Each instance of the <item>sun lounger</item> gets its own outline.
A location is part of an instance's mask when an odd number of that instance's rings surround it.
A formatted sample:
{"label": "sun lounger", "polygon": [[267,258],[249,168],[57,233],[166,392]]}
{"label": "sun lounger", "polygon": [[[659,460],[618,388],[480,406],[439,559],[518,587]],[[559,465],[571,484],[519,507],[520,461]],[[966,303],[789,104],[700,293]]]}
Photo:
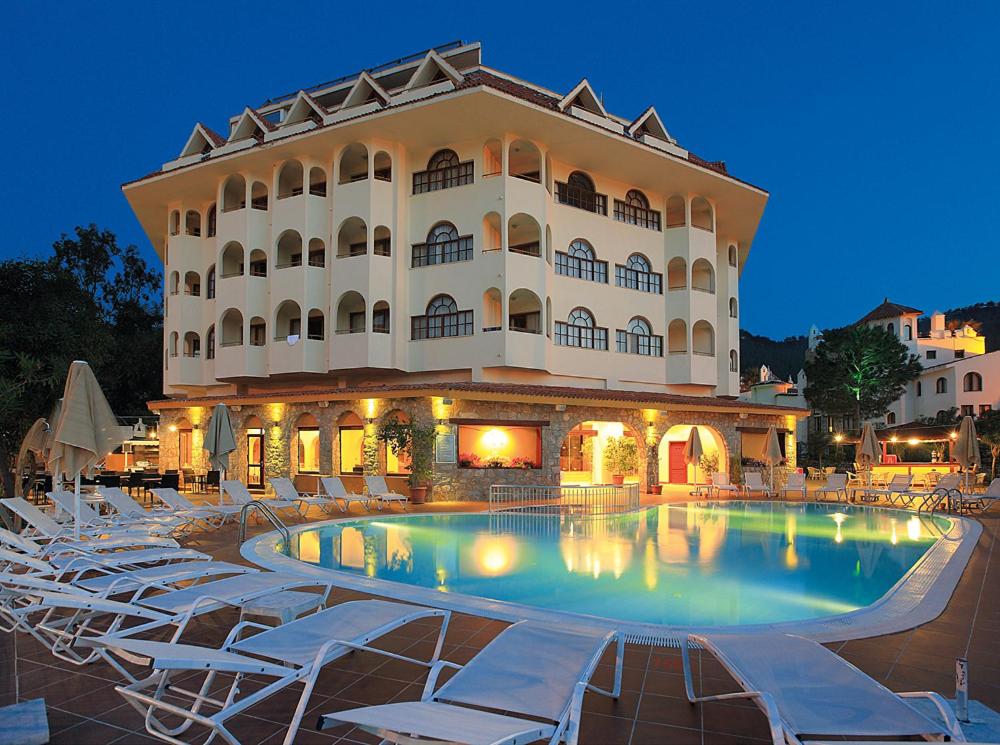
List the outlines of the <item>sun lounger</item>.
{"label": "sun lounger", "polygon": [[790,493],[800,495],[802,501],[806,501],[807,495],[806,478],[804,473],[790,473],[787,478],[785,485],[778,490],[780,495],[784,496]]}
{"label": "sun lounger", "polygon": [[848,502],[847,479],[847,474],[842,474],[832,473],[827,476],[827,480],[825,485],[816,490],[815,495],[815,499],[825,502],[828,495],[833,495],[835,501],[840,501],[842,496],[844,502]]}
{"label": "sun lounger", "polygon": [[1000,477],[993,480],[987,488],[985,492],[965,495],[958,491],[952,501],[951,507],[961,512],[966,512],[970,513],[977,509],[981,514],[987,512],[993,505],[1000,501]]}
{"label": "sun lounger", "polygon": [[399,504],[404,511],[409,497],[390,490],[383,476],[365,476],[364,478],[369,497],[371,500],[376,502],[377,508],[381,511],[384,505],[389,505],[395,503]]}
{"label": "sun lounger", "polygon": [[[450,617],[450,612],[379,600],[349,601],[274,629],[244,622],[234,628],[220,649],[119,637],[105,637],[89,643],[102,647],[105,653],[150,666],[150,676],[115,689],[144,717],[148,733],[163,738],[175,737],[197,723],[228,742],[238,742],[226,727],[228,720],[245,711],[252,714],[252,706],[295,683],[304,685],[283,741],[287,744],[294,740],[317,678],[326,665],[358,649],[429,668],[438,661]],[[373,648],[371,642],[415,620],[437,617],[443,620],[431,658],[426,661]],[[269,679],[263,687],[243,685],[243,678],[248,675]],[[187,690],[181,686],[191,686],[193,671],[205,674],[199,689]],[[233,675],[231,684],[217,693],[218,675]],[[249,628],[265,630],[240,640],[243,631]],[[170,716],[172,727],[163,722],[163,716]]]}
{"label": "sun lounger", "polygon": [[246,485],[239,481],[233,480],[223,480],[220,484],[220,488],[223,495],[228,495],[235,505],[242,507],[254,501],[260,502],[275,511],[285,509],[299,511],[295,502],[279,499],[260,497],[256,498],[251,495]]}
{"label": "sun lounger", "polygon": [[[965,739],[949,706],[938,694],[930,692],[894,693],[818,643],[798,636],[747,634],[690,635],[682,644],[682,662],[687,698],[691,703],[750,698],[768,718],[773,744],[799,743],[806,734],[812,740],[835,738],[875,738],[883,740],[898,740],[909,737]],[[691,641],[698,643],[716,658],[743,689],[739,692],[707,696],[695,696],[691,671],[689,645]],[[941,721],[935,721],[911,706],[907,699],[919,697],[931,700],[937,709]]]}
{"label": "sun lounger", "polygon": [[208,527],[217,527],[228,520],[236,518],[242,509],[240,505],[230,504],[212,505],[214,504],[195,505],[173,488],[156,488],[149,490],[171,511],[186,516],[193,520],[200,521]]}
{"label": "sun lounger", "polygon": [[[0,500],[1,504],[19,517],[27,524],[26,537],[53,542],[75,542],[73,526],[58,523],[50,516],[22,498],[13,497]],[[153,535],[143,529],[126,529],[102,527],[81,527],[80,533],[81,539],[80,544],[101,537],[101,548],[138,545],[175,547],[179,545],[172,538]]]}
{"label": "sun lounger", "polygon": [[98,493],[111,508],[125,521],[145,522],[164,525],[177,530],[187,525],[191,522],[178,515],[172,515],[165,512],[148,511],[134,500],[119,487],[100,487]]}
{"label": "sun lounger", "polygon": [[287,502],[291,502],[296,504],[300,515],[304,517],[309,506],[317,506],[328,513],[336,507],[336,503],[327,496],[299,493],[291,480],[283,477],[273,477],[270,482],[277,499]]}
{"label": "sun lounger", "polygon": [[943,503],[947,502],[955,495],[960,496],[958,490],[962,475],[958,473],[949,473],[939,478],[936,486],[931,489],[917,490],[912,488],[905,492],[896,495],[899,506],[910,508],[920,499],[918,511],[928,511],[932,512]]}
{"label": "sun lounger", "polygon": [[753,471],[749,471],[744,474],[744,484],[742,488],[743,493],[747,498],[752,497],[754,493],[758,493],[763,497],[772,497],[773,495],[769,486],[764,483],[760,472]]}
{"label": "sun lounger", "polygon": [[[475,745],[533,742],[542,738],[552,743],[576,744],[584,694],[588,690],[617,698],[620,692],[623,648],[623,637],[615,633],[521,621],[504,630],[463,667],[443,660],[436,663],[428,676],[420,701],[399,702],[329,713],[320,717],[319,729],[345,724],[353,725],[392,742],[418,743],[417,736],[432,742],[457,742]],[[607,692],[589,683],[600,660],[609,645],[618,642],[613,689]],[[446,667],[458,670],[447,682],[435,691],[438,676]]]}
{"label": "sun lounger", "polygon": [[352,503],[359,503],[366,511],[369,510],[370,499],[367,495],[348,492],[345,487],[342,481],[339,477],[321,477],[320,482],[323,489],[330,498],[335,501],[339,500],[342,504],[340,506],[341,512],[348,512]]}
{"label": "sun lounger", "polygon": [[78,509],[81,522],[80,526],[81,530],[85,528],[92,530],[104,530],[114,532],[120,532],[153,533],[166,534],[171,532],[171,526],[159,524],[154,521],[127,518],[122,516],[113,518],[103,516],[87,503],[81,501],[77,508],[74,493],[66,491],[55,491],[46,493],[48,497],[56,506],[57,512],[61,510],[67,517],[68,525],[72,525]]}
{"label": "sun lounger", "polygon": [[894,474],[888,484],[885,488],[865,488],[860,491],[860,499],[867,502],[876,501],[880,498],[885,498],[891,505],[894,501],[894,498],[899,495],[904,494],[910,490],[912,478],[909,474]]}
{"label": "sun lounger", "polygon": [[717,472],[711,474],[711,489],[714,493],[716,497],[720,497],[724,492],[728,496],[738,496],[740,489],[737,485],[731,484],[728,474]]}

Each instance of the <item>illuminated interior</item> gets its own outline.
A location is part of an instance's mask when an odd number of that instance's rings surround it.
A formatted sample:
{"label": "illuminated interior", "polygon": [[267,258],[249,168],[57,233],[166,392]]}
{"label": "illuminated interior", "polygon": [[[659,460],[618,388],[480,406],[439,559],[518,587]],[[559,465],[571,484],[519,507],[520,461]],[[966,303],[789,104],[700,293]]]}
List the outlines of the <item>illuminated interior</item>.
{"label": "illuminated interior", "polygon": [[355,414],[349,411],[338,420],[338,431],[340,450],[340,474],[354,474],[363,472],[363,450],[364,430],[362,420]]}
{"label": "illuminated interior", "polygon": [[729,473],[728,453],[721,435],[713,428],[701,425],[675,425],[668,430],[661,440],[658,449],[659,471],[659,481],[665,483],[685,484],[706,483],[712,478],[708,469],[687,464],[684,458],[684,449],[693,426],[697,428],[703,451],[703,461],[717,461],[717,471],[724,473]]}
{"label": "illuminated interior", "polygon": [[296,438],[297,450],[298,472],[303,473],[318,473],[320,469],[320,442],[318,421],[311,414],[302,414],[297,423],[297,434]]}
{"label": "illuminated interior", "polygon": [[[560,452],[560,480],[562,484],[575,484],[579,485],[612,483],[613,474],[612,469],[605,459],[605,447],[609,439],[627,436],[636,439],[634,434],[620,422],[587,421],[573,428],[564,440]],[[624,474],[626,483],[639,482],[638,473]]]}
{"label": "illuminated interior", "polygon": [[487,424],[459,424],[458,432],[459,466],[463,468],[541,468],[541,430],[537,427],[495,425]]}
{"label": "illuminated interior", "polygon": [[[389,447],[384,442],[380,444],[380,448],[384,456],[384,461],[386,465],[386,473],[392,475],[406,475],[410,473],[411,469],[410,457],[408,453],[394,454],[391,447]],[[410,421],[408,416],[403,411],[393,411],[386,415],[385,420],[406,424]]]}

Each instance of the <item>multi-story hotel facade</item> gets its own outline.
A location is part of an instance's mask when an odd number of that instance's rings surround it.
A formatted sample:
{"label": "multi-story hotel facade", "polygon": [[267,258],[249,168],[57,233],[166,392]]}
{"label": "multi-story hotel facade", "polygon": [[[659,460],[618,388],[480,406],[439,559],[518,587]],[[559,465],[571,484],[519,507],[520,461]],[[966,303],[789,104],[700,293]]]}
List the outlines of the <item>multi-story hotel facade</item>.
{"label": "multi-story hotel facade", "polygon": [[[688,480],[669,444],[685,439],[690,425],[703,425],[724,471],[741,450],[740,432],[777,423],[784,432],[800,410],[738,403],[739,280],[768,194],[678,146],[652,106],[630,121],[611,115],[585,79],[563,96],[481,65],[479,44],[456,43],[278,98],[233,117],[224,136],[198,123],[176,159],[123,189],[165,268],[164,400],[150,403],[167,426],[161,448],[166,467],[202,464],[197,431],[212,403],[222,400],[234,407],[242,446],[232,469],[258,487],[269,473],[357,473],[377,467],[363,444],[386,416],[434,422],[444,435],[437,470],[442,493],[481,494],[483,483],[605,481],[601,442],[626,433],[639,441],[639,481]],[[390,472],[406,468],[383,451],[377,466]]]}

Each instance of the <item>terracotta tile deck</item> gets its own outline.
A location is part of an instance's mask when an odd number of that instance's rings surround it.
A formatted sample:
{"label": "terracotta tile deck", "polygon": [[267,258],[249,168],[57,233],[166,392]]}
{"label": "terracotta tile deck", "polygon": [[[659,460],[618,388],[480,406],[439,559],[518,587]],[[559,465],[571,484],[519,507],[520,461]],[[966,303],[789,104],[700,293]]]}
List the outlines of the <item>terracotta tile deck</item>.
{"label": "terracotta tile deck", "polygon": [[[1000,550],[994,551],[1000,536],[1000,512],[981,519],[985,531],[944,614],[931,623],[904,633],[831,645],[836,652],[894,690],[933,690],[952,697],[954,657],[967,656],[970,666],[970,697],[1000,711]],[[768,731],[763,716],[751,704],[734,702],[690,706],[684,697],[679,651],[642,645],[627,646],[622,696],[616,702],[588,693],[581,733],[581,743],[636,745],[659,743],[712,744],[768,742]],[[0,634],[0,705],[40,697],[46,699],[52,743],[141,743],[154,741],[144,733],[142,720],[112,688],[119,679],[103,662],[78,668],[60,662],[26,635]],[[424,678],[423,669],[361,652],[329,666],[320,677],[296,743],[373,743],[378,739],[346,727],[318,732],[313,729],[318,714],[355,706],[418,699]],[[251,709],[249,714],[233,720],[233,730],[243,743],[280,743],[300,689],[296,686]],[[463,664],[506,625],[500,622],[455,613],[443,652],[444,658]],[[417,656],[430,654],[437,631],[436,622],[403,629],[384,640],[384,647]],[[696,685],[706,693],[735,689],[717,661],[694,654]],[[217,643],[235,620],[233,614],[217,613],[198,621],[185,638],[197,643]],[[198,541],[196,548],[226,560],[238,560],[235,527],[229,526]],[[483,509],[480,503],[448,503],[415,508],[422,511]],[[644,498],[649,504],[686,498],[686,492]],[[612,669],[608,659],[594,682],[607,685]],[[332,603],[362,596],[347,591],[333,590]]]}

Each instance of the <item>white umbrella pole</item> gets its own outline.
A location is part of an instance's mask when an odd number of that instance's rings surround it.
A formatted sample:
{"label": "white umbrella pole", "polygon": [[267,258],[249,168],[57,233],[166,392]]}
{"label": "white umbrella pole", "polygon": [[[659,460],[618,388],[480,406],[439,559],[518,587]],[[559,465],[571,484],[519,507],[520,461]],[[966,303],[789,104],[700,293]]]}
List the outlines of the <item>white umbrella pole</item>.
{"label": "white umbrella pole", "polygon": [[80,528],[81,512],[80,508],[81,498],[81,478],[80,473],[77,473],[75,477],[75,494],[74,505],[75,509],[74,524],[74,535],[76,540],[80,540]]}

